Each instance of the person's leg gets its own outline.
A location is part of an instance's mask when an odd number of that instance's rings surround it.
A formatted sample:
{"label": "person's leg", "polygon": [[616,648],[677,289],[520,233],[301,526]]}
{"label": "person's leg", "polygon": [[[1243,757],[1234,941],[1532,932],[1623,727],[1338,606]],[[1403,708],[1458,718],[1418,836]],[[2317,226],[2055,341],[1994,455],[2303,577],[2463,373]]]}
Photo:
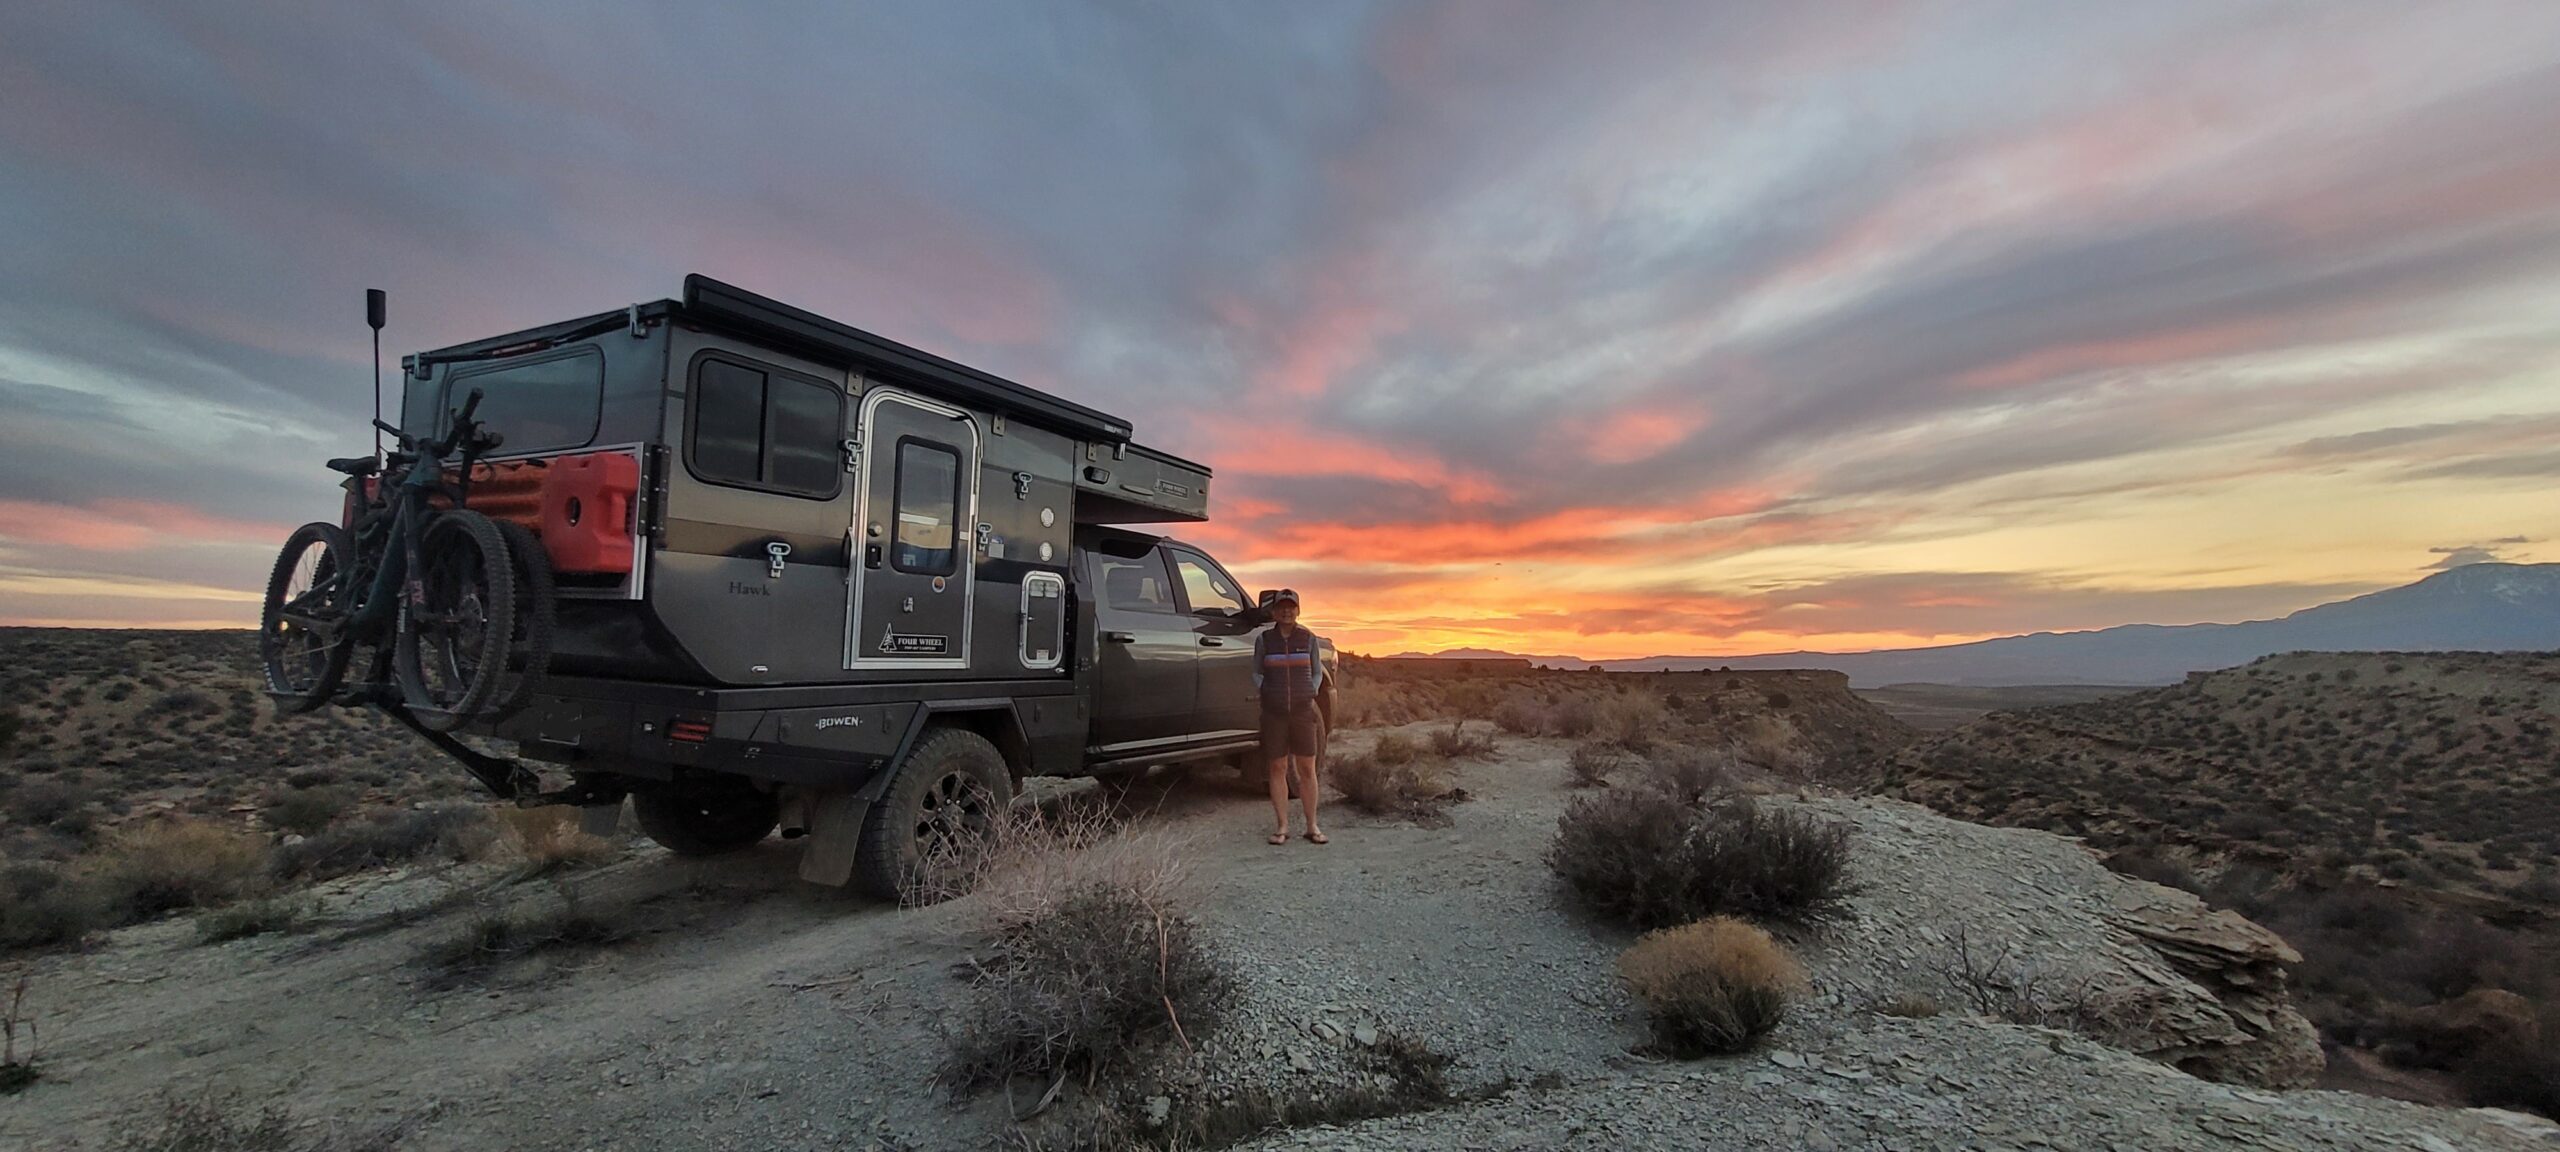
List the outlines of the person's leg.
{"label": "person's leg", "polygon": [[1318,821],[1317,742],[1317,724],[1310,708],[1310,715],[1294,718],[1291,735],[1292,768],[1297,774],[1305,828],[1309,839],[1322,843],[1326,839]]}
{"label": "person's leg", "polygon": [[1275,818],[1275,828],[1273,839],[1275,843],[1285,842],[1289,836],[1288,801],[1290,758],[1284,756],[1266,761],[1269,766],[1268,778],[1269,794]]}

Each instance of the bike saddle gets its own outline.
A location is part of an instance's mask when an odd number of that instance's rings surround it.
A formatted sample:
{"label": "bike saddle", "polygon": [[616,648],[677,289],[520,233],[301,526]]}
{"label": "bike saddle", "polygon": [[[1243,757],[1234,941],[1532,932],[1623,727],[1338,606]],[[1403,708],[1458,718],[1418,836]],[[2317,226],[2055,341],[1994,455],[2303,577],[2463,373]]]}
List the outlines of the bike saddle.
{"label": "bike saddle", "polygon": [[328,460],[325,467],[352,477],[372,476],[379,471],[379,462],[376,458],[369,456],[358,458],[337,458]]}

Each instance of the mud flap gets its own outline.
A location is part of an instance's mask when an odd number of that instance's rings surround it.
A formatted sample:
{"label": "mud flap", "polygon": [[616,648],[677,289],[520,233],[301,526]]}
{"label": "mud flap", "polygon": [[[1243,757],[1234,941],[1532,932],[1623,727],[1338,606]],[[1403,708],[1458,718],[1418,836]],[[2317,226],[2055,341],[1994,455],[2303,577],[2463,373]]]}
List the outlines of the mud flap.
{"label": "mud flap", "polygon": [[860,792],[829,792],[807,800],[807,844],[801,859],[799,875],[805,881],[839,888],[850,882],[864,820],[872,800]]}
{"label": "mud flap", "polygon": [[618,835],[622,810],[626,801],[619,797],[609,804],[597,804],[580,806],[580,831],[587,835],[610,839]]}

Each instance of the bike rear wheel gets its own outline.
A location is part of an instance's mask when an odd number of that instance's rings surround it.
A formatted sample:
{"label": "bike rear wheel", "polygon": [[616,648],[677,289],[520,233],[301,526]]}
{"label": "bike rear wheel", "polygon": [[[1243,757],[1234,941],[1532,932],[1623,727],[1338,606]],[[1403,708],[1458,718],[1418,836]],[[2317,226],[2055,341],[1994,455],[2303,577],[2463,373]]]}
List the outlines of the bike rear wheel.
{"label": "bike rear wheel", "polygon": [[336,524],[313,522],[296,529],[281,550],[267,585],[261,616],[260,654],[267,687],[282,712],[309,713],[327,702],[342,681],[353,645],[347,626],[354,604],[353,544],[348,534]]}
{"label": "bike rear wheel", "polygon": [[402,601],[393,668],[409,711],[421,726],[445,733],[464,726],[488,708],[505,682],[516,618],[516,581],[506,541],[495,523],[475,511],[453,510],[436,515],[419,539],[418,564]]}
{"label": "bike rear wheel", "polygon": [[553,571],[546,551],[535,533],[512,521],[496,521],[508,549],[515,578],[516,615],[510,641],[514,662],[522,670],[505,687],[496,705],[498,712],[511,712],[528,702],[547,671],[556,621]]}

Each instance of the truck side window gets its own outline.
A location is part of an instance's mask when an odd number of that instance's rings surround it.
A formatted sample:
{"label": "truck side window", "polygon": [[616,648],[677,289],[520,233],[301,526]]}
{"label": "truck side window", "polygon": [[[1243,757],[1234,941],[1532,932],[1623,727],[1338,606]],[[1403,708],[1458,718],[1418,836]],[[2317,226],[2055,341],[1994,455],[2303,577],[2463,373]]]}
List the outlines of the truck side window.
{"label": "truck side window", "polygon": [[1135,559],[1104,555],[1096,555],[1103,592],[1103,602],[1109,609],[1174,614],[1178,612],[1160,553],[1151,551]]}
{"label": "truck side window", "polygon": [[913,438],[898,440],[894,502],[895,523],[891,561],[896,570],[915,574],[948,575],[956,570],[956,530],[960,503],[958,453],[945,446]]}
{"label": "truck side window", "polygon": [[687,459],[694,474],[708,482],[822,498],[835,496],[842,472],[839,451],[843,422],[843,392],[823,382],[721,357],[697,359],[690,390]]}
{"label": "truck side window", "polygon": [[1228,615],[1239,614],[1246,610],[1246,603],[1227,578],[1217,573],[1204,560],[1190,554],[1175,552],[1173,556],[1189,609],[1195,613],[1224,608]]}

